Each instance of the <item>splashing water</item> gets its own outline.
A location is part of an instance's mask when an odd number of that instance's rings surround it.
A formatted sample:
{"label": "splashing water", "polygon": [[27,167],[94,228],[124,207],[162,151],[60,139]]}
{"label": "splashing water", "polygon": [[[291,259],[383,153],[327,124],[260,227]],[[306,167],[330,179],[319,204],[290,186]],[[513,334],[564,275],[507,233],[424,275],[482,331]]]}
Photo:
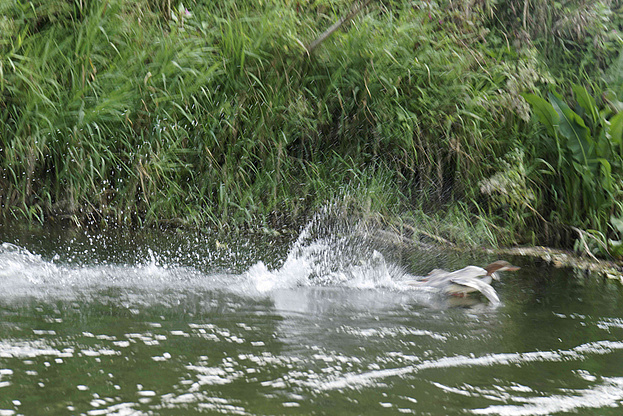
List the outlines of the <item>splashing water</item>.
{"label": "splashing water", "polygon": [[325,208],[312,219],[302,231],[293,245],[283,265],[278,269],[271,271],[261,262],[253,266],[247,273],[258,291],[264,292],[278,288],[286,288],[299,285],[338,285],[356,288],[398,288],[397,282],[405,273],[402,267],[394,264],[388,264],[383,254],[374,247],[379,244],[370,239],[370,232],[362,221],[358,223],[341,214],[337,214],[329,208]]}
{"label": "splashing water", "polygon": [[132,264],[116,262],[114,258],[97,263],[71,261],[72,257],[88,258],[88,247],[79,255],[65,253],[63,261],[58,253],[48,260],[14,244],[3,243],[0,249],[0,276],[11,289],[28,291],[33,287],[45,288],[48,295],[54,288],[84,288],[90,286],[138,286],[153,287],[176,286],[182,281],[187,285],[211,285],[216,289],[232,288],[231,280],[235,281],[237,292],[262,293],[301,286],[340,286],[363,289],[386,288],[400,288],[396,283],[405,273],[402,268],[394,264],[388,264],[384,256],[375,246],[364,226],[326,209],[315,216],[302,231],[292,245],[284,261],[279,267],[271,269],[262,261],[258,261],[241,274],[225,273],[221,274],[203,273],[194,268],[177,264],[176,258],[166,258],[147,247],[145,259]]}

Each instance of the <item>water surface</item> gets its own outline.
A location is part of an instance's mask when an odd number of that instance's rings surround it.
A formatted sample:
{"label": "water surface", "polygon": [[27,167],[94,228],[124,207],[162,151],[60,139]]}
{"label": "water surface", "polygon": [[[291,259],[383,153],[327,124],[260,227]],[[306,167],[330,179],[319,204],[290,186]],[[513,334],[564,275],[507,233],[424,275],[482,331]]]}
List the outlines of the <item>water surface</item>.
{"label": "water surface", "polygon": [[623,411],[623,300],[621,284],[567,269],[555,269],[532,259],[507,258],[523,268],[518,272],[505,274],[496,287],[503,304],[494,307],[478,297],[465,300],[448,299],[435,291],[409,290],[401,281],[436,267],[456,268],[471,264],[483,265],[495,258],[401,249],[379,242],[372,231],[341,224],[314,221],[298,236],[274,237],[258,234],[228,238],[188,232],[90,233],[79,230],[0,229],[0,415],[188,415],[199,414],[266,415],[310,414],[371,415],[413,414],[422,415],[620,415]]}

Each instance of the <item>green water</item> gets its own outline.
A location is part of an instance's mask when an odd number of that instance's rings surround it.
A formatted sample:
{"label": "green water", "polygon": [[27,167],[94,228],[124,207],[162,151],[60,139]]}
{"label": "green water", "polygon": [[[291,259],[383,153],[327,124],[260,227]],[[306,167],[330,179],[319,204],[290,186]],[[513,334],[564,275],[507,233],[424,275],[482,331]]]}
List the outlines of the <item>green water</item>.
{"label": "green water", "polygon": [[619,415],[623,414],[623,285],[593,275],[553,268],[529,258],[507,258],[523,268],[518,272],[505,274],[495,287],[503,304],[494,307],[477,297],[472,304],[453,305],[454,300],[429,291],[407,290],[399,282],[412,274],[422,274],[435,267],[457,268],[469,264],[483,264],[494,259],[377,247],[370,241],[333,236],[269,237],[260,234],[230,239],[193,233],[161,232],[90,234],[82,231],[17,229],[0,228],[0,379],[0,415],[301,415],[470,415]]}

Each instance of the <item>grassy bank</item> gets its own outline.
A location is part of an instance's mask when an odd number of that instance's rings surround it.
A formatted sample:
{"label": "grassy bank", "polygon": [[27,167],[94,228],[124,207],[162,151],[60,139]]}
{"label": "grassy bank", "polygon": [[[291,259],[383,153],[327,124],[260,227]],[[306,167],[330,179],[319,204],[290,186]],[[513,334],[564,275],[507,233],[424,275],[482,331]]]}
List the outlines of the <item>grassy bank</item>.
{"label": "grassy bank", "polygon": [[[522,94],[533,93],[544,97],[550,87],[571,99],[571,82],[587,85],[602,110],[607,76],[615,86],[620,13],[616,2],[568,3],[555,10],[543,5],[527,3],[527,10],[516,10],[515,2],[374,2],[310,54],[304,47],[351,8],[351,1],[188,1],[183,5],[168,1],[89,0],[20,1],[4,2],[0,24],[0,198],[4,221],[68,219],[80,224],[180,224],[226,228],[260,224],[271,227],[295,222],[327,201],[342,197],[362,212],[429,225],[445,236],[439,225],[454,223],[484,231],[478,242],[531,242],[569,246],[579,237],[572,226],[605,242],[618,239],[618,228],[610,220],[621,216],[619,184],[609,190],[612,198],[587,203],[586,215],[567,209],[570,197],[591,191],[590,183],[573,185],[578,171],[570,154],[560,151],[560,137],[543,127]],[[611,183],[621,183],[621,152],[609,152]]]}

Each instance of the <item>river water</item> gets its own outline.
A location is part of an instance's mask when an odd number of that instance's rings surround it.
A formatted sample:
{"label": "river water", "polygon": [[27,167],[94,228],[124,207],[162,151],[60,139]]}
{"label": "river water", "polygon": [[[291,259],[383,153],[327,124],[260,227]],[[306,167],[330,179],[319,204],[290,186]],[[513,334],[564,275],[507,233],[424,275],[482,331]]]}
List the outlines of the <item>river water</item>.
{"label": "river water", "polygon": [[380,239],[377,232],[315,218],[298,236],[282,237],[261,234],[227,237],[173,231],[91,233],[74,229],[32,229],[3,226],[0,233],[0,415],[325,415],[623,415],[623,285],[593,275],[566,269],[556,269],[530,258],[506,258],[523,268],[517,272],[504,274],[495,286],[502,304],[490,306],[484,298],[449,299],[434,291],[408,288],[402,280],[438,267],[453,269],[470,264],[482,265],[497,259],[484,256],[398,248]]}

